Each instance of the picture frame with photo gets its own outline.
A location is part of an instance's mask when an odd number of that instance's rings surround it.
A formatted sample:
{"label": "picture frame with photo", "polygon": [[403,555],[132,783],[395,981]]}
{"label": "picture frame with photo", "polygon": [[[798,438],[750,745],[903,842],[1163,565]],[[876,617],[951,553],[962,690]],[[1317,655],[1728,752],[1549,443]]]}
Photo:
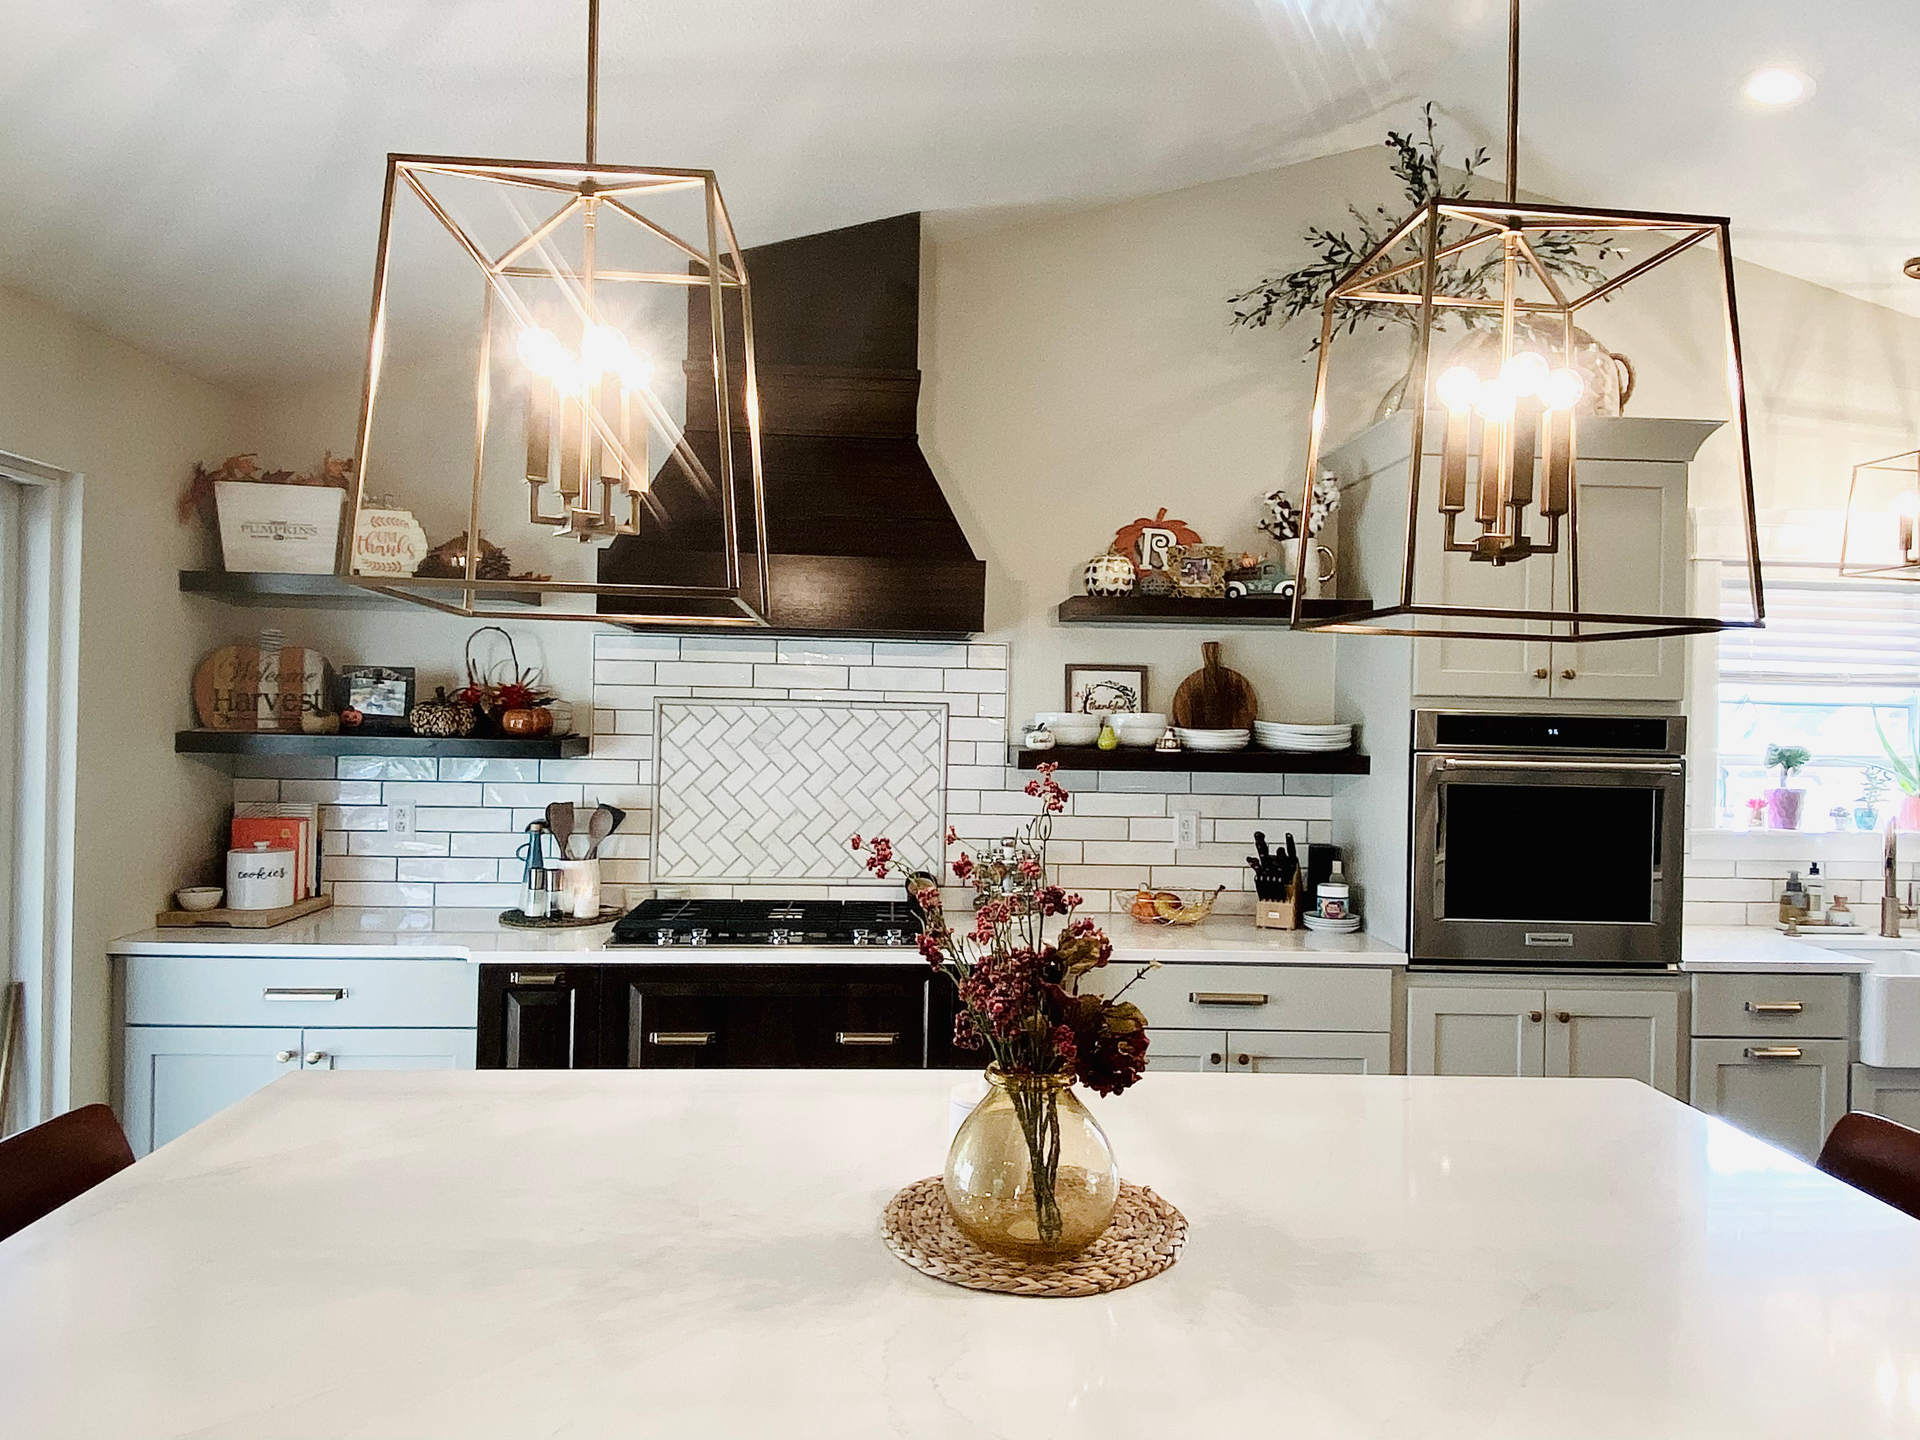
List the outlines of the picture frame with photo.
{"label": "picture frame with photo", "polygon": [[1167,550],[1166,569],[1181,596],[1189,598],[1224,598],[1227,591],[1227,575],[1230,565],[1224,547],[1211,545],[1176,545]]}
{"label": "picture frame with photo", "polygon": [[1064,709],[1070,713],[1119,714],[1146,713],[1148,698],[1148,666],[1069,663],[1065,666]]}
{"label": "picture frame with photo", "polygon": [[410,733],[409,716],[414,704],[417,674],[413,667],[363,666],[344,666],[338,672],[339,707],[343,728],[356,729],[362,733]]}

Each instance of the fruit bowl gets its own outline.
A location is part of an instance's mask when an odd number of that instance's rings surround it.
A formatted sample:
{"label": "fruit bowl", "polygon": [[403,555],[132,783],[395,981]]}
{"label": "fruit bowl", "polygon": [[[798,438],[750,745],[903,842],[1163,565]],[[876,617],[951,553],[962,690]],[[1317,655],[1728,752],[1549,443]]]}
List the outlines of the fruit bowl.
{"label": "fruit bowl", "polygon": [[1129,913],[1137,921],[1150,924],[1188,926],[1197,925],[1209,915],[1224,885],[1212,892],[1157,888],[1141,886],[1129,907]]}

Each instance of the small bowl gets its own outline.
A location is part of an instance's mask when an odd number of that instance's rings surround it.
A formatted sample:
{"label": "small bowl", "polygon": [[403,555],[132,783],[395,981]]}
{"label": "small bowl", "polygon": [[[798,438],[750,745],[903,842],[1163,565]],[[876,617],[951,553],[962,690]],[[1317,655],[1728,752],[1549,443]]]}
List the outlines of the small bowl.
{"label": "small bowl", "polygon": [[1117,714],[1110,717],[1110,722],[1121,744],[1128,747],[1145,748],[1152,747],[1167,730],[1167,718],[1164,714],[1150,713]]}
{"label": "small bowl", "polygon": [[1167,926],[1193,926],[1205,920],[1225,887],[1219,887],[1214,892],[1186,889],[1170,889],[1141,886],[1127,909],[1132,918],[1143,923]]}
{"label": "small bowl", "polygon": [[1097,715],[1074,714],[1063,712],[1054,712],[1039,716],[1059,744],[1071,746],[1092,745],[1098,738],[1102,725],[1102,717]]}
{"label": "small bowl", "polygon": [[174,897],[181,909],[189,911],[207,911],[218,907],[224,895],[223,888],[215,886],[185,887],[176,891]]}

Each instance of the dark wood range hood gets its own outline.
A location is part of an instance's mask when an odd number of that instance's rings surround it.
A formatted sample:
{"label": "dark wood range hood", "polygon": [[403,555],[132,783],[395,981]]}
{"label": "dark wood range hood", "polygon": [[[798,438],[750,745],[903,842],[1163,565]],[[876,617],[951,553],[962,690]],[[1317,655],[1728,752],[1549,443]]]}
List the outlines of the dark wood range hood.
{"label": "dark wood range hood", "polygon": [[[984,622],[985,563],[975,556],[917,443],[920,216],[910,214],[748,250],[761,421],[772,629],[789,634],[951,639],[979,632]],[[663,474],[656,486],[661,522],[641,536],[619,539],[601,554],[603,580],[715,584],[722,572],[713,502]],[[711,393],[690,384],[686,435],[696,451],[711,457],[718,449]],[[707,332],[704,314],[690,317],[690,377],[704,369]],[[617,597],[601,596],[600,612],[611,620],[644,627],[648,620],[621,616]],[[743,474],[745,443],[736,441]]]}

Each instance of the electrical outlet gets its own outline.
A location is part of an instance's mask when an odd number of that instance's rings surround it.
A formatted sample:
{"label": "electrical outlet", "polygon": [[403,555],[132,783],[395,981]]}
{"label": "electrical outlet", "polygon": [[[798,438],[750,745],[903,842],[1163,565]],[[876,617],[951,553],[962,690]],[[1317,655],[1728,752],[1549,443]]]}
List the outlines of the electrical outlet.
{"label": "electrical outlet", "polygon": [[415,804],[411,801],[390,802],[386,807],[388,833],[393,836],[410,837],[415,834]]}
{"label": "electrical outlet", "polygon": [[1199,835],[1200,817],[1198,810],[1187,809],[1174,811],[1176,833],[1175,838],[1176,847],[1182,849],[1196,848],[1200,843]]}

